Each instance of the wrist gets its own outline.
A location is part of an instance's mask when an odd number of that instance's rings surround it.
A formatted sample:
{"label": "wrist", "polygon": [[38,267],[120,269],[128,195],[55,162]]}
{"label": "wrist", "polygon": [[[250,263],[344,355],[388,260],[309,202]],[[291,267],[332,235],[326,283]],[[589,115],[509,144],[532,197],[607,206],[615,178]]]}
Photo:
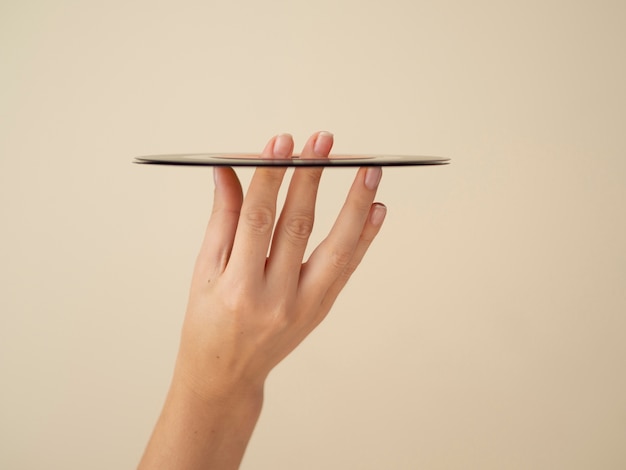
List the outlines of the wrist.
{"label": "wrist", "polygon": [[176,390],[180,394],[195,402],[199,405],[211,405],[218,403],[230,406],[237,404],[247,403],[251,405],[257,404],[260,409],[263,399],[265,378],[258,377],[252,378],[229,372],[219,367],[196,370],[194,366],[198,361],[190,363],[182,358],[179,353],[172,380],[171,388]]}

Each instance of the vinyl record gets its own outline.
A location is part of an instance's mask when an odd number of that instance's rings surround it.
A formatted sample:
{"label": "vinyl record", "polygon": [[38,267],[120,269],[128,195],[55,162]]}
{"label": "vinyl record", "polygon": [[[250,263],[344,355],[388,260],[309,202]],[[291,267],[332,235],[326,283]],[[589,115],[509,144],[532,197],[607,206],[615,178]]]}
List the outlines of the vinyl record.
{"label": "vinyl record", "polygon": [[210,166],[250,167],[267,166],[300,167],[315,167],[319,166],[330,167],[392,166],[440,165],[450,163],[448,158],[432,156],[388,155],[332,155],[328,158],[302,158],[298,155],[283,159],[262,157],[258,154],[212,153],[199,154],[182,154],[156,155],[136,157],[133,162],[143,164],[166,165]]}

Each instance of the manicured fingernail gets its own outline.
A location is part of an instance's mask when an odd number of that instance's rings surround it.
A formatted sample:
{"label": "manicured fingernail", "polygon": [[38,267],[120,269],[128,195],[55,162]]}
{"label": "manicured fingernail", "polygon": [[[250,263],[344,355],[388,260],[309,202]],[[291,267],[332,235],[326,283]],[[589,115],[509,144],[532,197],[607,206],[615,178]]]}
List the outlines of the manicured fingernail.
{"label": "manicured fingernail", "polygon": [[370,222],[374,225],[377,226],[381,225],[385,218],[387,210],[383,204],[378,203],[374,205],[370,218]]}
{"label": "manicured fingernail", "polygon": [[273,156],[277,158],[286,158],[290,156],[292,151],[293,143],[292,145],[293,140],[291,134],[281,134],[276,137],[274,144],[273,151]]}
{"label": "manicured fingernail", "polygon": [[321,131],[318,135],[313,148],[315,154],[320,157],[326,157],[329,153],[332,147],[333,143],[333,134],[326,131]]}
{"label": "manicured fingernail", "polygon": [[382,176],[382,171],[380,167],[370,167],[366,169],[365,181],[365,185],[368,189],[373,190],[377,188],[379,183]]}

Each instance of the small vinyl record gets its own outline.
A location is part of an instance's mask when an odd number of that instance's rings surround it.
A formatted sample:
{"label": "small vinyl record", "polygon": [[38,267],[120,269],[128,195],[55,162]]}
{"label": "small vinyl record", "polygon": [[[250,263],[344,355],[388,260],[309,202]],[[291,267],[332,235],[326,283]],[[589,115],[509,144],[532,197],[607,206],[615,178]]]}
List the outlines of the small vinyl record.
{"label": "small vinyl record", "polygon": [[268,166],[291,167],[351,167],[374,166],[405,166],[438,165],[450,163],[448,158],[432,156],[386,155],[332,155],[327,158],[301,158],[298,154],[288,158],[269,158],[256,154],[214,153],[200,153],[196,154],[182,154],[156,155],[136,157],[133,163],[161,165],[213,166],[248,167]]}

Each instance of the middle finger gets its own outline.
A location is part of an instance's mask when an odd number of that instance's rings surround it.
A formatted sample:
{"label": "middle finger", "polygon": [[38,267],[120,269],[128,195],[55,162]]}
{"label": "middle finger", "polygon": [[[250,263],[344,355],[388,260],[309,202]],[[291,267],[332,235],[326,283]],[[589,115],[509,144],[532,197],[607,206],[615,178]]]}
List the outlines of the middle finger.
{"label": "middle finger", "polygon": [[[293,286],[297,285],[301,266],[307,243],[313,227],[316,198],[323,167],[314,167],[310,168],[297,168],[292,177],[283,209],[276,227],[266,271],[268,277],[282,286],[289,285]],[[328,132],[320,132],[313,135],[306,144],[301,154],[301,158],[327,158],[333,144],[333,135]]]}

